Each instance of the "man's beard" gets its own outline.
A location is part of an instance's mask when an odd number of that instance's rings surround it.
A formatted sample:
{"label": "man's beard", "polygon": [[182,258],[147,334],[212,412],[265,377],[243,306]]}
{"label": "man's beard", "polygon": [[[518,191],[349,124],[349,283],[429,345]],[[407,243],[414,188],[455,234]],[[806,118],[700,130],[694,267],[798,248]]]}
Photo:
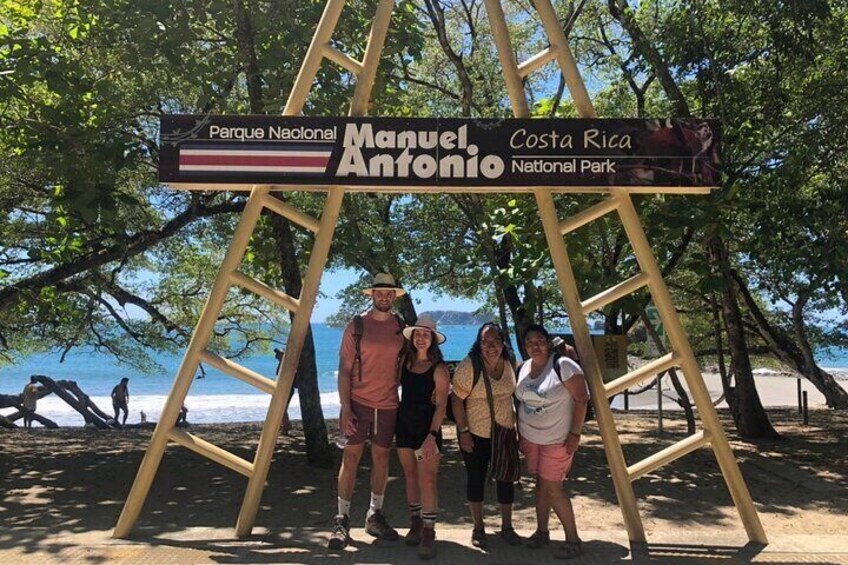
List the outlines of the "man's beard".
{"label": "man's beard", "polygon": [[374,308],[381,312],[388,312],[392,309],[392,304],[393,303],[389,302],[386,304],[382,304],[378,301],[374,301],[373,304]]}

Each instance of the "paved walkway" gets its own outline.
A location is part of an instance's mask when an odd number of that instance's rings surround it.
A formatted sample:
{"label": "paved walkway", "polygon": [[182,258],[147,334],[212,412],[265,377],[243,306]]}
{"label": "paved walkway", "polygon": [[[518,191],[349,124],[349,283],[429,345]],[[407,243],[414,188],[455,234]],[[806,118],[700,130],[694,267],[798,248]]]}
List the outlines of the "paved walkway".
{"label": "paved walkway", "polygon": [[[126,564],[243,563],[369,563],[418,563],[415,549],[396,543],[380,542],[368,537],[362,529],[353,529],[354,544],[342,553],[325,550],[327,532],[313,528],[293,529],[277,533],[260,533],[246,540],[235,539],[231,528],[190,528],[175,534],[159,535],[154,531],[140,530],[133,540],[113,540],[108,531],[68,534],[43,532],[39,535],[28,534],[28,544],[14,544],[15,533],[0,534],[0,563]],[[585,555],[569,562],[577,565],[649,563],[663,565],[722,565],[760,563],[788,565],[814,563],[836,565],[848,565],[848,533],[843,536],[800,535],[777,538],[765,547],[747,543],[747,538],[722,535],[711,539],[682,540],[673,536],[653,536],[649,545],[631,548],[624,534],[614,536],[608,531],[585,530]],[[486,552],[471,547],[467,528],[445,526],[437,530],[437,557],[432,563],[481,564],[529,564],[564,563],[554,559],[551,549],[532,550],[508,546],[493,534]]]}

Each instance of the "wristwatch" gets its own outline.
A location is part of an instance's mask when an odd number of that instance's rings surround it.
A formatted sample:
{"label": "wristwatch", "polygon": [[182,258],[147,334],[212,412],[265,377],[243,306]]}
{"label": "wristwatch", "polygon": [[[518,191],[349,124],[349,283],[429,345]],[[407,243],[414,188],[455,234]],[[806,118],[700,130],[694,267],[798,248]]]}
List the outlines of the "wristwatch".
{"label": "wristwatch", "polygon": [[439,435],[439,432],[436,430],[431,430],[433,429],[429,430],[429,434],[433,436],[434,438],[438,439]]}
{"label": "wristwatch", "polygon": [[470,431],[468,426],[466,426],[462,428],[457,428],[457,435],[460,435],[464,433],[468,433]]}

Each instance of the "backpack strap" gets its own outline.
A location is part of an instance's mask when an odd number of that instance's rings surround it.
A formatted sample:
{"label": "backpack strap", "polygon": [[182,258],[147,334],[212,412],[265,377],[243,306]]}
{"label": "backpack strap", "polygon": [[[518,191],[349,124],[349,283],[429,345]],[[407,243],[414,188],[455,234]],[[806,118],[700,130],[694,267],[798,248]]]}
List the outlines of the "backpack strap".
{"label": "backpack strap", "polygon": [[364,329],[364,321],[362,315],[356,315],[353,319],[353,335],[355,347],[354,370],[358,370],[358,377],[361,382],[362,379],[362,367],[361,344],[362,337]]}

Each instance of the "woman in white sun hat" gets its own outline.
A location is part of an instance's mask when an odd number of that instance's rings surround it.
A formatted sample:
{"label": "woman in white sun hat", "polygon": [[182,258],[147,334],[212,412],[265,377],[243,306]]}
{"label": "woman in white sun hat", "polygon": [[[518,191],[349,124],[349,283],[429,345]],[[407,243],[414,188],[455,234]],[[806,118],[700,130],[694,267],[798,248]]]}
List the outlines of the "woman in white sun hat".
{"label": "woman in white sun hat", "polygon": [[406,494],[410,512],[410,529],[405,539],[407,545],[419,547],[418,554],[421,559],[429,559],[435,556],[435,525],[438,507],[437,474],[440,461],[442,441],[441,426],[446,414],[450,380],[448,369],[438,346],[446,340],[445,336],[436,330],[436,325],[430,316],[420,316],[416,324],[405,328],[402,333],[406,340],[400,374],[402,394],[397,416],[396,430],[396,445],[405,476]]}

